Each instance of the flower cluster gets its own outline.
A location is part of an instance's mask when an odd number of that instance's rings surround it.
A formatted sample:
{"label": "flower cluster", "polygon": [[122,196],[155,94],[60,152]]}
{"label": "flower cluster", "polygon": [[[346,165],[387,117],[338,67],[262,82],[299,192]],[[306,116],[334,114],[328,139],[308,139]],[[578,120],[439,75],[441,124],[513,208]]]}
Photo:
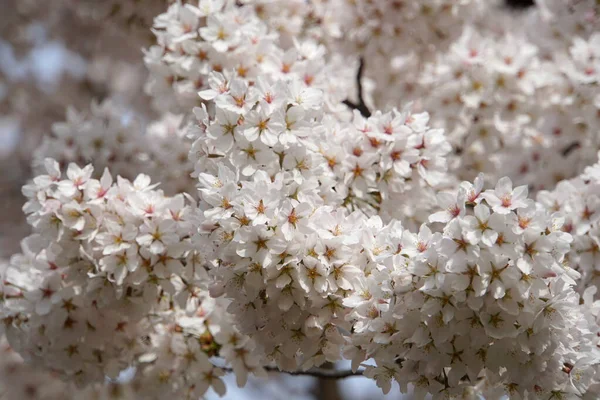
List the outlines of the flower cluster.
{"label": "flower cluster", "polygon": [[[143,53],[150,74],[146,88],[160,117],[150,123],[116,102],[93,103],[90,116],[68,110],[66,123],[58,123],[35,155],[35,179],[22,190],[28,200],[23,208],[33,231],[7,265],[0,263],[0,327],[8,342],[24,361],[0,354],[0,367],[20,377],[11,392],[53,399],[58,391],[69,391],[72,398],[199,398],[210,388],[221,395],[226,391],[221,376],[231,370],[242,387],[250,374],[262,376],[270,369],[298,372],[345,359],[388,393],[394,380],[420,397],[501,399],[596,398],[600,396],[600,301],[596,300],[600,262],[600,165],[584,168],[596,158],[600,120],[600,35],[595,30],[599,7],[590,1],[540,1],[538,7],[509,24],[496,1],[281,0],[201,0],[174,2],[153,21],[157,43]],[[129,383],[113,382],[125,370],[134,371]],[[516,26],[533,20],[540,33]],[[27,376],[31,363],[42,368]]]}
{"label": "flower cluster", "polygon": [[[59,380],[54,378],[49,374],[45,372],[35,371],[33,367],[23,362],[19,355],[11,349],[6,340],[3,336],[0,340],[0,399],[6,400],[15,399],[36,399],[55,400],[64,399],[65,393],[68,393],[64,384]],[[6,267],[6,263],[0,267],[3,271]]]}
{"label": "flower cluster", "polygon": [[[224,373],[210,358],[218,356],[231,363],[242,384],[249,370],[261,373],[251,355],[252,343],[235,331],[225,310],[228,301],[210,299],[207,288],[208,280],[203,264],[201,248],[191,245],[196,225],[196,207],[192,199],[181,194],[166,198],[145,175],[139,175],[133,183],[118,176],[116,184],[107,169],[99,180],[92,179],[93,167],[89,165],[83,168],[70,164],[64,177],[56,160],[46,159],[46,175],[40,175],[23,190],[29,200],[24,209],[35,232],[23,241],[22,254],[14,256],[7,267],[3,269],[1,318],[11,345],[29,362],[33,362],[80,384],[102,382],[106,376],[114,378],[127,367],[138,366],[140,379],[162,383],[162,390],[171,393],[175,387],[181,393],[193,392],[199,396],[211,386],[221,393],[225,389],[219,377]],[[149,393],[145,398],[156,398],[159,388],[154,385],[142,388]]]}
{"label": "flower cluster", "polygon": [[[367,217],[369,206],[356,202],[359,210],[349,215],[338,195],[355,192],[357,200],[366,201],[385,180],[382,171],[397,145],[399,164],[388,176],[391,189],[378,191],[382,199],[401,189],[407,176],[436,186],[442,180],[445,164],[436,164],[449,149],[439,131],[427,129],[428,115],[396,111],[364,118],[357,114],[352,122],[332,124],[319,113],[319,93],[309,89],[292,96],[299,83],[291,81],[249,87],[244,81],[213,74],[211,88],[199,94],[217,107],[213,120],[202,107],[195,110],[198,124],[194,149],[204,219],[198,240],[206,250],[214,280],[211,294],[232,299],[229,309],[240,330],[255,342],[263,363],[273,362],[284,370],[308,368],[339,359],[342,354],[355,360],[355,366],[372,357],[378,367],[367,367],[366,373],[388,389],[391,378],[437,395],[458,395],[485,377],[489,393],[502,388],[512,394],[585,393],[592,381],[572,385],[562,366],[579,363],[582,348],[594,352],[588,328],[572,332],[564,326],[585,325],[587,320],[578,307],[579,297],[572,287],[579,273],[563,266],[564,256],[570,249],[571,236],[561,230],[563,217],[546,213],[541,205],[527,199],[527,187],[513,188],[509,178],[500,179],[495,189],[482,192],[482,176],[473,184],[463,183],[456,194],[438,193],[439,203],[443,210],[429,216],[430,221],[445,224],[442,232],[434,233],[424,224],[417,235],[405,230],[396,219],[385,225],[379,216]],[[344,157],[334,157],[323,149],[336,149]],[[597,355],[588,360],[591,369],[597,362]]]}
{"label": "flower cluster", "polygon": [[576,38],[567,46],[570,50],[547,55],[529,38],[509,33],[498,34],[482,32],[470,26],[440,59],[427,65],[426,70],[421,76],[422,89],[429,88],[431,94],[423,97],[423,106],[431,111],[433,126],[445,128],[457,153],[456,172],[463,177],[470,177],[476,171],[483,171],[494,180],[503,175],[512,176],[517,182],[532,185],[535,190],[552,187],[561,180],[576,175],[596,158],[599,99],[593,88],[597,81],[598,35],[593,35],[587,40]]}
{"label": "flower cluster", "polygon": [[220,174],[223,167],[235,170],[237,174],[221,178],[221,183],[234,185],[240,180],[251,180],[252,176],[260,172],[270,177],[284,171],[290,174],[285,180],[296,182],[294,191],[301,192],[312,190],[319,196],[338,202],[341,196],[332,189],[335,183],[335,175],[318,149],[319,140],[326,140],[322,121],[323,115],[323,97],[321,91],[305,87],[296,78],[289,81],[278,80],[271,82],[265,79],[251,86],[245,80],[236,78],[229,80],[221,73],[213,73],[210,77],[210,88],[200,93],[201,98],[213,101],[215,117],[209,117],[206,108],[194,108],[197,124],[189,133],[196,139],[190,152],[190,159],[195,162],[195,177],[204,173]]}
{"label": "flower cluster", "polygon": [[144,127],[142,121],[134,117],[131,111],[123,110],[118,103],[108,100],[100,104],[92,103],[89,114],[79,113],[72,108],[67,109],[66,121],[55,123],[52,128],[53,135],[44,138],[43,143],[36,149],[33,159],[33,169],[38,174],[45,173],[45,158],[51,158],[57,160],[60,166],[65,167],[70,163],[81,165],[92,162],[98,172],[108,167],[117,174],[133,180],[138,173],[148,174],[154,181],[160,182],[163,188],[170,194],[184,193],[195,194],[194,183],[190,176],[194,166],[188,161],[188,154],[191,144],[185,134],[183,116],[168,114]]}
{"label": "flower cluster", "polygon": [[570,180],[561,181],[552,191],[543,190],[538,193],[536,200],[550,212],[560,212],[566,217],[562,229],[572,235],[574,239],[573,244],[566,258],[566,262],[570,267],[575,269],[582,275],[578,285],[581,293],[590,286],[598,287],[599,282],[598,278],[600,267],[600,191],[600,169],[599,164],[594,165],[586,168],[582,174]]}
{"label": "flower cluster", "polygon": [[[562,264],[573,238],[561,230],[563,219],[559,214],[550,215],[539,204],[527,199],[527,188],[513,188],[509,178],[501,179],[495,189],[482,192],[482,177],[473,184],[463,183],[450,207],[431,216],[432,222],[445,222],[443,232],[435,233],[424,224],[417,234],[404,230],[397,220],[386,225],[378,218],[320,205],[309,197],[310,191],[290,193],[283,178],[256,173],[252,181],[235,184],[235,173],[222,167],[217,176],[200,174],[203,197],[212,207],[205,211],[206,244],[214,246],[213,276],[218,280],[211,293],[218,296],[223,292],[233,301],[229,309],[241,330],[257,342],[261,353],[286,371],[338,360],[341,354],[353,360],[355,368],[366,359],[374,359],[378,366],[365,370],[387,392],[393,378],[404,388],[410,383],[423,393],[431,393],[441,398],[460,395],[485,378],[487,396],[507,391],[512,395],[546,396],[552,393],[573,394],[589,393],[598,359],[592,328],[579,307],[579,297],[573,289],[578,273]],[[577,381],[563,369],[568,365],[587,370]]]}
{"label": "flower cluster", "polygon": [[[194,109],[198,125],[192,132],[197,138],[189,155],[196,163],[204,220],[200,229],[199,241],[211,252],[206,255],[217,281],[212,293],[217,296],[223,291],[235,300],[229,310],[239,321],[239,328],[255,341],[264,355],[282,368],[292,370],[300,366],[320,365],[324,360],[334,361],[339,358],[343,341],[335,329],[324,329],[336,318],[335,309],[339,302],[328,298],[330,291],[348,290],[355,269],[347,262],[352,252],[353,238],[344,236],[359,228],[344,222],[347,216],[346,207],[357,209],[351,220],[363,221],[365,213],[374,214],[385,205],[392,213],[393,202],[410,188],[417,190],[440,184],[446,167],[444,156],[450,149],[441,131],[429,129],[427,113],[413,114],[409,109],[376,114],[366,119],[357,114],[351,122],[337,122],[332,115],[323,113],[323,94],[316,89],[304,87],[298,79],[269,81],[263,80],[252,86],[242,79],[227,79],[223,74],[213,73],[210,77],[210,89],[199,92],[202,98],[212,101],[215,108],[215,117],[211,118],[203,107]],[[305,334],[305,321],[312,321],[311,334]],[[322,307],[333,308],[328,316]],[[416,209],[427,209],[413,201]]]}
{"label": "flower cluster", "polygon": [[[55,374],[39,368],[26,362],[10,346],[6,338],[2,337],[0,341],[0,399],[5,400],[23,399],[58,400],[84,400],[88,399],[123,400],[134,400],[139,398],[140,392],[137,388],[142,386],[137,384],[125,384],[114,382],[91,385],[85,388],[78,388],[70,382],[64,382]],[[2,269],[6,268],[7,264],[3,263]]]}
{"label": "flower cluster", "polygon": [[[513,188],[509,178],[500,179],[494,190],[481,191],[481,177],[474,184],[463,183],[456,194],[452,211],[432,215],[431,221],[446,221],[442,232],[434,232],[424,224],[416,235],[395,225],[382,226],[380,221],[368,230],[363,229],[364,257],[370,259],[351,295],[343,299],[343,304],[351,309],[347,319],[353,322],[352,355],[357,362],[366,357],[374,357],[377,367],[367,367],[366,375],[374,378],[385,390],[389,390],[391,378],[397,380],[403,388],[411,382],[417,392],[434,394],[434,399],[465,395],[485,376],[487,388],[481,389],[486,398],[497,398],[506,392],[513,398],[546,398],[551,395],[581,395],[588,392],[598,360],[594,336],[579,306],[579,297],[572,287],[578,273],[563,265],[564,256],[569,250],[571,236],[560,229],[563,221],[560,215],[547,213],[542,206],[527,199],[526,187]],[[565,364],[586,369],[586,374],[576,381],[564,369]]]}
{"label": "flower cluster", "polygon": [[363,0],[349,2],[342,0],[310,1],[312,7],[311,14],[319,23],[307,28],[308,34],[326,43],[331,52],[344,54],[354,57],[363,57],[367,62],[365,77],[373,81],[369,100],[378,108],[397,105],[399,96],[397,90],[401,82],[407,82],[408,93],[416,89],[402,67],[406,60],[406,56],[415,57],[417,70],[438,51],[446,49],[461,33],[466,22],[474,20],[484,11],[484,2],[477,0],[450,1],[446,0],[409,1]]}
{"label": "flower cluster", "polygon": [[[431,129],[428,125],[429,117],[427,113],[413,113],[409,106],[401,111],[379,112],[365,119],[356,110],[352,122],[337,121],[334,116],[322,111],[323,95],[319,90],[304,87],[298,80],[268,82],[264,79],[252,87],[240,79],[227,80],[223,74],[212,73],[210,89],[200,93],[201,98],[214,101],[216,117],[211,119],[204,108],[195,108],[198,125],[192,132],[197,138],[190,153],[190,158],[196,161],[196,175],[207,171],[216,175],[220,166],[225,165],[240,173],[235,179],[247,180],[258,171],[265,171],[271,178],[280,172],[291,173],[296,187],[305,191],[318,186],[316,194],[330,205],[340,204],[372,214],[379,213],[387,218],[412,219],[423,222],[435,203],[435,193],[433,189],[449,185],[451,177],[447,175],[446,155],[451,149],[441,130]],[[405,207],[397,207],[400,201]]]}
{"label": "flower cluster", "polygon": [[167,12],[156,17],[153,30],[157,36],[157,44],[145,52],[145,62],[150,71],[150,78],[147,84],[147,92],[152,95],[160,110],[187,111],[203,101],[198,96],[198,91],[210,88],[210,73],[226,73],[229,79],[235,77],[253,85],[259,76],[281,79],[294,75],[304,82],[304,86],[320,88],[326,90],[329,107],[346,108],[340,103],[352,90],[352,68],[340,61],[326,60],[324,49],[312,41],[304,41],[299,33],[307,12],[305,1],[261,1],[243,2],[210,0],[202,2],[197,6],[177,3],[170,6]]}
{"label": "flower cluster", "polygon": [[324,155],[329,167],[333,170],[340,184],[336,187],[337,193],[344,193],[344,204],[372,215],[377,214],[386,219],[394,218],[405,222],[420,223],[425,221],[435,204],[435,190],[452,185],[452,176],[447,173],[447,163],[446,156],[452,150],[442,130],[429,128],[429,113],[414,113],[410,104],[401,111],[395,110],[385,113],[377,112],[369,118],[364,118],[356,110],[351,124],[326,125],[326,133],[320,144],[320,153]]}
{"label": "flower cluster", "polygon": [[[598,7],[593,1],[574,1],[565,2],[545,1],[526,15],[509,17],[495,2],[461,1],[412,2],[356,1],[348,7],[333,1],[312,3],[313,12],[320,22],[306,31],[325,42],[330,52],[363,56],[366,61],[364,81],[367,103],[381,109],[396,107],[399,99],[415,101],[416,110],[427,110],[431,115],[431,126],[446,130],[455,154],[450,168],[462,179],[472,179],[482,170],[491,183],[508,174],[519,183],[532,185],[535,190],[550,188],[562,179],[575,176],[596,159],[599,101],[596,89],[598,70],[598,36],[594,29],[598,22]],[[534,30],[522,29],[529,25]]]}

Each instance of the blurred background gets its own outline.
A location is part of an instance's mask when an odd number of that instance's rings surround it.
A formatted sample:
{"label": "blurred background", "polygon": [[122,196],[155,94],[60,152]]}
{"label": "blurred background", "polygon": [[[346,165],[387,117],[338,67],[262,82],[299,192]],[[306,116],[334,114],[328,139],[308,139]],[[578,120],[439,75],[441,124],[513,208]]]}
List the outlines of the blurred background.
{"label": "blurred background", "polygon": [[[143,86],[146,78],[141,49],[151,45],[154,37],[150,31],[153,17],[166,9],[170,0],[48,0],[42,3],[35,0],[0,0],[0,151],[0,259],[6,259],[19,250],[19,241],[29,233],[21,210],[24,200],[21,194],[21,188],[31,176],[30,166],[32,153],[44,136],[50,134],[52,124],[65,119],[66,107],[73,106],[84,113],[93,99],[100,100],[109,97],[128,106],[141,116],[150,119],[149,99],[144,95]],[[229,377],[227,399],[302,399],[353,400],[410,398],[400,396],[397,388],[392,388],[393,395],[383,396],[373,381],[359,378],[348,378],[339,382],[276,374],[270,381],[251,380],[245,389],[237,389],[233,377]],[[506,5],[516,10],[534,5],[532,0],[507,0]],[[209,398],[219,398],[213,394]]]}
{"label": "blurred background", "polygon": [[67,106],[73,106],[84,113],[94,99],[100,101],[108,96],[138,109],[140,113],[149,112],[148,100],[143,93],[143,84],[146,78],[141,49],[150,45],[154,37],[150,31],[153,17],[167,8],[167,0],[143,0],[143,7],[134,7],[140,0],[125,1],[113,0],[52,0],[41,3],[34,0],[1,0],[0,27],[0,171],[0,258],[6,258],[18,250],[19,240],[28,233],[21,210],[23,202],[20,189],[30,176],[29,167],[32,153],[44,135],[50,134],[52,123],[64,120]]}

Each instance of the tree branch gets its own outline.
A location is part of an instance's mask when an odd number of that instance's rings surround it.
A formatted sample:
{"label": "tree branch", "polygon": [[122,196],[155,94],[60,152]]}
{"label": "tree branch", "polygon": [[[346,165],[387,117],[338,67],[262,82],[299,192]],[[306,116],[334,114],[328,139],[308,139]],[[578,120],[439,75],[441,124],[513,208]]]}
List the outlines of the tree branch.
{"label": "tree branch", "polygon": [[563,157],[567,157],[570,153],[580,148],[581,147],[580,143],[576,141],[565,147],[562,151],[562,153]]}
{"label": "tree branch", "polygon": [[510,8],[519,9],[524,9],[530,7],[535,6],[535,1],[533,0],[505,0],[505,4]]}
{"label": "tree branch", "polygon": [[[316,379],[314,391],[315,400],[343,400],[340,393],[339,388],[338,381],[335,379],[328,379],[321,377]],[[335,371],[335,365],[330,362],[326,362],[319,368],[327,371]]]}
{"label": "tree branch", "polygon": [[[350,377],[361,376],[363,375],[364,370],[357,370],[355,373],[351,370],[331,370],[319,368],[315,368],[305,371],[284,371],[280,370],[276,367],[267,366],[263,368],[269,372],[274,372],[283,373],[295,376],[309,376],[321,378],[326,379],[342,379]],[[229,372],[233,372],[233,369],[230,367],[221,367],[224,371]]]}
{"label": "tree branch", "polygon": [[358,104],[354,103],[348,99],[344,100],[343,104],[347,105],[349,108],[358,110],[363,117],[367,118],[371,116],[371,112],[370,111],[365,103],[363,96],[362,78],[364,71],[364,58],[361,57],[359,61],[359,67],[357,73],[356,80],[358,95]]}

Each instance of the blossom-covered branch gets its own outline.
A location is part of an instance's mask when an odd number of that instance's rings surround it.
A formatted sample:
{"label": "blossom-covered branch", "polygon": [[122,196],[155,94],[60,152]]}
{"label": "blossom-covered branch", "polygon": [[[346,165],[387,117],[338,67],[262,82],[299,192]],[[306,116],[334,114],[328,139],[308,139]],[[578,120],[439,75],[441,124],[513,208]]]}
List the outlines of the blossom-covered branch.
{"label": "blossom-covered branch", "polygon": [[[0,316],[8,366],[24,377],[13,393],[70,393],[74,399],[105,395],[130,399],[201,398],[210,387],[222,396],[226,390],[223,374],[233,372],[240,387],[252,376],[267,377],[269,371],[331,379],[359,376],[373,379],[386,394],[397,381],[401,391],[435,399],[502,399],[597,398],[600,394],[600,301],[596,300],[600,260],[600,169],[597,163],[600,98],[595,90],[600,82],[599,7],[595,2],[569,0],[566,10],[553,0],[542,1],[521,18],[540,28],[535,34],[501,22],[503,9],[488,1],[290,0],[202,0],[174,3],[154,19],[155,44],[143,52],[150,75],[145,88],[161,118],[147,125],[111,100],[92,106],[89,114],[68,110],[66,122],[54,125],[52,134],[34,154],[35,179],[23,187],[25,213],[32,232],[9,262],[0,263]],[[350,360],[351,370],[322,369],[324,364]],[[130,382],[114,382],[123,370],[133,371]],[[348,101],[357,90],[358,102]]]}

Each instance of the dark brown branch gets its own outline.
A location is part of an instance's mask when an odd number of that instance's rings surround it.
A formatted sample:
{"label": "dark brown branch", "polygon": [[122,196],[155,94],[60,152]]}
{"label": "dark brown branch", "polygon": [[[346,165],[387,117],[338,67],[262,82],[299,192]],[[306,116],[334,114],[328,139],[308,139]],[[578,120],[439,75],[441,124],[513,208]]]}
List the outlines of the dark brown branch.
{"label": "dark brown branch", "polygon": [[580,148],[581,146],[579,142],[573,142],[562,150],[562,153],[563,157],[567,157],[570,153]]}
{"label": "dark brown branch", "polygon": [[530,7],[535,6],[535,1],[533,0],[505,0],[505,4],[510,8],[519,9],[524,9]]}
{"label": "dark brown branch", "polygon": [[343,104],[347,105],[349,108],[358,110],[363,117],[367,118],[371,116],[371,112],[368,108],[364,100],[363,93],[362,78],[364,71],[364,58],[361,57],[359,61],[359,67],[357,72],[356,81],[357,88],[358,94],[358,103],[355,103],[347,99],[343,101]]}
{"label": "dark brown branch", "polygon": [[[315,397],[315,400],[343,400],[340,393],[338,381],[334,379],[328,379],[320,377],[316,379],[315,386],[313,390],[313,393]],[[335,366],[332,362],[327,362],[320,366],[320,369],[324,370],[333,371],[335,370]]]}
{"label": "dark brown branch", "polygon": [[[363,375],[364,370],[358,370],[354,372],[351,370],[332,370],[319,368],[315,368],[305,371],[284,371],[280,370],[276,367],[264,367],[265,371],[272,372],[284,373],[289,375],[300,376],[309,376],[321,378],[326,379],[342,379],[350,377],[359,376]],[[229,372],[233,372],[233,369],[229,367],[221,367],[224,371]]]}

